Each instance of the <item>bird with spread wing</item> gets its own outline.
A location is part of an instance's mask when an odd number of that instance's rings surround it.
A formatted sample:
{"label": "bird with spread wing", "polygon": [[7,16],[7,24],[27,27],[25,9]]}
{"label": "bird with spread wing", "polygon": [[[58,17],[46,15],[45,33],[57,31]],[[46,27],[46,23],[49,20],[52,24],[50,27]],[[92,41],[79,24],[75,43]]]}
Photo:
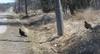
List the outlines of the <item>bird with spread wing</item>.
{"label": "bird with spread wing", "polygon": [[84,21],[84,26],[87,30],[88,29],[92,30],[93,29],[91,24],[90,24],[86,21]]}

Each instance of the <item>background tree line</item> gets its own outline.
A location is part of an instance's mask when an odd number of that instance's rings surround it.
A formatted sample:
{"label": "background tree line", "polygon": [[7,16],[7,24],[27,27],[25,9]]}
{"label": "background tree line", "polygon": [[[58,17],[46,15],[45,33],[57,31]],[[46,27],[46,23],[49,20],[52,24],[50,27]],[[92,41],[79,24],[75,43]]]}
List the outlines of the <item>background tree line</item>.
{"label": "background tree line", "polygon": [[[65,9],[66,10],[69,7],[71,9],[71,11],[78,10],[78,9],[84,9],[89,7],[99,8],[98,6],[100,5],[100,0],[61,0],[63,9]],[[42,9],[45,12],[53,11],[55,9],[55,0],[27,0],[27,6],[28,6],[28,10],[37,10],[37,9]],[[15,8],[18,13],[20,8],[20,12],[26,11],[25,10],[24,7],[25,7],[25,2],[24,2],[25,0],[16,0],[16,7]],[[99,2],[99,3],[98,3]],[[99,5],[98,4],[99,4]]]}

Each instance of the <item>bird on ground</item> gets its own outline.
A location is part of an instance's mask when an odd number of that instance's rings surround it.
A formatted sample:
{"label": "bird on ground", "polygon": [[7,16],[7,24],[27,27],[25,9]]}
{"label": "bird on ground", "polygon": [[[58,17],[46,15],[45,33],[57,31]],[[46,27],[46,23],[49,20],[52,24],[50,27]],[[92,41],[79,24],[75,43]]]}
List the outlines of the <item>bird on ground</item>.
{"label": "bird on ground", "polygon": [[27,36],[24,31],[20,28],[19,29],[19,33],[21,36],[22,37],[27,37]]}
{"label": "bird on ground", "polygon": [[90,23],[89,25],[89,23],[85,21],[84,23],[86,23],[84,25],[86,29],[88,29],[92,30],[93,29],[91,25]]}

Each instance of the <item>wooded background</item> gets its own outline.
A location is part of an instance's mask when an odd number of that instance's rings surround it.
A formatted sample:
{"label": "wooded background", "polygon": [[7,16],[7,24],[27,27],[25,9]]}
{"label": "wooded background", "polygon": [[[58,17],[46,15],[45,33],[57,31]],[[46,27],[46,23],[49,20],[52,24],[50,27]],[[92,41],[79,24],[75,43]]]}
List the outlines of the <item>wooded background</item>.
{"label": "wooded background", "polygon": [[[70,6],[71,7],[75,10],[81,9],[85,9],[91,7],[95,9],[100,9],[99,5],[100,7],[100,0],[61,0],[63,9],[66,9],[69,4]],[[52,11],[56,8],[54,7],[55,5],[55,0],[27,0],[28,11],[29,10],[34,10],[41,9],[45,12],[46,11]],[[16,12],[21,12],[25,11],[24,7],[25,7],[24,3],[25,5],[25,0],[16,0],[15,8],[14,8]],[[20,10],[19,11],[19,9],[20,9]]]}

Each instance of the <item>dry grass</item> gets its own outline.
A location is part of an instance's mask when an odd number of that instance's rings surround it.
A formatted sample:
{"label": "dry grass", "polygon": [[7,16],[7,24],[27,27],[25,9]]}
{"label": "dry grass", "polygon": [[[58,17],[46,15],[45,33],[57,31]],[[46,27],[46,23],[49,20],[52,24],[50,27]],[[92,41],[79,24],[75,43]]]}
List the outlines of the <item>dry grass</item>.
{"label": "dry grass", "polygon": [[100,11],[100,10],[94,10],[91,8],[85,10],[81,13],[79,12],[76,14],[77,15],[72,17],[78,20],[84,20],[89,21],[93,21],[97,20],[98,17],[99,19]]}
{"label": "dry grass", "polygon": [[[99,19],[100,14],[99,10],[96,10],[88,9],[86,10],[81,13],[79,12],[80,13],[76,13],[76,15],[71,18],[66,21],[65,19],[64,22],[64,36],[61,36],[61,37],[54,40],[50,42],[45,42],[47,40],[52,37],[54,37],[52,36],[56,33],[55,22],[53,25],[53,23],[45,25],[43,25],[39,27],[36,28],[36,27],[30,30],[28,35],[30,40],[32,41],[32,47],[35,54],[83,54],[81,53],[86,54],[86,53],[89,54],[100,54],[99,52],[100,48],[99,50],[100,46],[99,48],[100,43],[99,42],[100,40],[96,38],[100,38],[97,36],[100,36],[99,32],[97,30],[100,30],[100,28],[98,28],[96,31],[98,32],[91,32],[91,30],[88,30],[84,28],[84,22],[85,20],[94,26],[95,25],[99,25],[100,23],[100,17]],[[44,42],[44,43],[41,44],[41,42]]]}

